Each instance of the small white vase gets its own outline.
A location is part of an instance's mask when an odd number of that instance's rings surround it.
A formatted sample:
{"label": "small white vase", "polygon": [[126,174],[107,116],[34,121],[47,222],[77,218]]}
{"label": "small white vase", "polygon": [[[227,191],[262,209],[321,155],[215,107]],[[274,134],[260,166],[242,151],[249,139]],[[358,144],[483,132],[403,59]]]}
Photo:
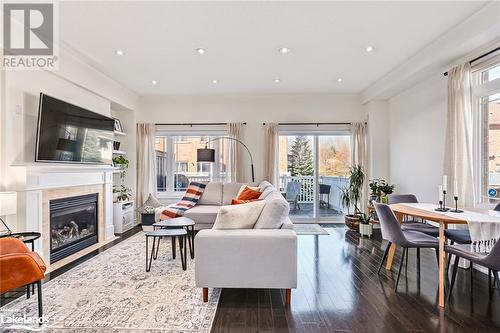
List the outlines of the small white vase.
{"label": "small white vase", "polygon": [[367,236],[370,238],[371,238],[373,231],[373,226],[370,222],[370,224],[364,224],[360,223],[359,226],[359,231],[361,236]]}

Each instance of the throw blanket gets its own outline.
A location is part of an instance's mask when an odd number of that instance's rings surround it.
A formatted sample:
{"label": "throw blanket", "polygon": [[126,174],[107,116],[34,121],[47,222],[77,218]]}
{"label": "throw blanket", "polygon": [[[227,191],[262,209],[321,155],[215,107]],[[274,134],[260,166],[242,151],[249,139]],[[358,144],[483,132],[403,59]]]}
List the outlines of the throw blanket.
{"label": "throw blanket", "polygon": [[424,203],[406,203],[404,204],[415,208],[433,212],[434,213],[443,214],[447,216],[462,219],[467,221],[472,242],[471,247],[471,251],[478,252],[490,252],[492,248],[500,238],[500,212],[491,210],[486,213],[482,213],[465,210],[463,213],[443,212],[436,212],[434,209],[438,206],[434,204]]}
{"label": "throw blanket", "polygon": [[156,221],[169,219],[183,216],[185,212],[191,208],[196,205],[204,191],[206,184],[197,182],[191,182],[188,187],[185,194],[181,200],[175,204],[164,207],[156,208],[155,213],[155,219]]}

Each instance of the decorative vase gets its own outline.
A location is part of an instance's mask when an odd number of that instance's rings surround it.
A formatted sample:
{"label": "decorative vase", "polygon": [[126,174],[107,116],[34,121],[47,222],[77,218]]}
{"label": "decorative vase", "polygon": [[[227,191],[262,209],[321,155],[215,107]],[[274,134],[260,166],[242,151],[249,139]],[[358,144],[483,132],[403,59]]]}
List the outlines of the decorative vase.
{"label": "decorative vase", "polygon": [[359,231],[361,236],[367,236],[370,238],[371,238],[373,231],[373,226],[370,222],[369,224],[359,224]]}
{"label": "decorative vase", "polygon": [[345,217],[345,224],[352,230],[358,231],[359,229],[360,222],[360,218],[358,215],[350,214],[346,214]]}

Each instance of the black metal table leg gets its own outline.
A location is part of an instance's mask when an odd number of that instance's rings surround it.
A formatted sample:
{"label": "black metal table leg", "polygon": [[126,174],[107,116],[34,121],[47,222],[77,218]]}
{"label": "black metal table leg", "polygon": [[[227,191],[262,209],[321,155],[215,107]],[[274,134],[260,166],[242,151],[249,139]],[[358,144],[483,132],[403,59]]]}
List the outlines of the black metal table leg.
{"label": "black metal table leg", "polygon": [[30,294],[31,296],[30,290],[30,286],[31,286],[29,283],[27,286],[26,284],[27,292],[27,299],[30,299]]}
{"label": "black metal table leg", "polygon": [[150,237],[146,236],[146,270],[148,273],[148,238]]}
{"label": "black metal table leg", "polygon": [[[40,319],[42,318],[43,314],[42,294],[42,284],[41,280],[40,280],[36,282],[37,286],[38,296],[38,311],[39,317]],[[39,323],[41,326],[42,321],[40,320],[40,323]]]}
{"label": "black metal table leg", "polygon": [[189,246],[190,254],[191,259],[194,259],[194,227],[188,227],[190,226],[186,227],[187,234],[186,237],[188,238],[188,242]]}
{"label": "black metal table leg", "polygon": [[158,237],[158,241],[156,247],[155,255],[154,256],[154,260],[156,260],[157,259],[159,250],[161,237]]}
{"label": "black metal table leg", "polygon": [[178,237],[179,243],[179,247],[181,259],[182,269],[185,270],[186,270],[186,264],[187,258],[186,253],[187,255],[186,240],[186,236],[180,236]]}
{"label": "black metal table leg", "polygon": [[174,236],[171,237],[172,249],[172,258],[175,259],[176,257],[176,246],[175,241],[176,243],[176,237]]}

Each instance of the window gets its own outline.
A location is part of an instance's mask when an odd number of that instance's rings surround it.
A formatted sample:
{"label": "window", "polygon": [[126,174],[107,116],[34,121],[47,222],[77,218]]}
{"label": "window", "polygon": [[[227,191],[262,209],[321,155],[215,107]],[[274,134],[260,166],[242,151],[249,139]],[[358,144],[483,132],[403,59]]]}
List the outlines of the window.
{"label": "window", "polygon": [[210,142],[208,146],[216,150],[216,156],[221,156],[213,163],[206,162],[202,163],[197,163],[197,149],[204,148],[207,142],[226,133],[215,131],[211,135],[194,133],[191,131],[184,134],[178,131],[172,132],[159,130],[157,133],[155,144],[156,156],[157,190],[160,193],[172,193],[185,191],[190,182],[195,181],[220,181],[224,180],[226,176],[221,167],[222,166],[221,141]]}
{"label": "window", "polygon": [[479,111],[476,118],[476,147],[479,152],[477,169],[479,170],[476,183],[479,184],[478,194],[480,202],[488,202],[492,203],[500,200],[500,59],[495,63],[489,62],[489,66],[483,67],[476,72],[478,84],[477,103]]}

